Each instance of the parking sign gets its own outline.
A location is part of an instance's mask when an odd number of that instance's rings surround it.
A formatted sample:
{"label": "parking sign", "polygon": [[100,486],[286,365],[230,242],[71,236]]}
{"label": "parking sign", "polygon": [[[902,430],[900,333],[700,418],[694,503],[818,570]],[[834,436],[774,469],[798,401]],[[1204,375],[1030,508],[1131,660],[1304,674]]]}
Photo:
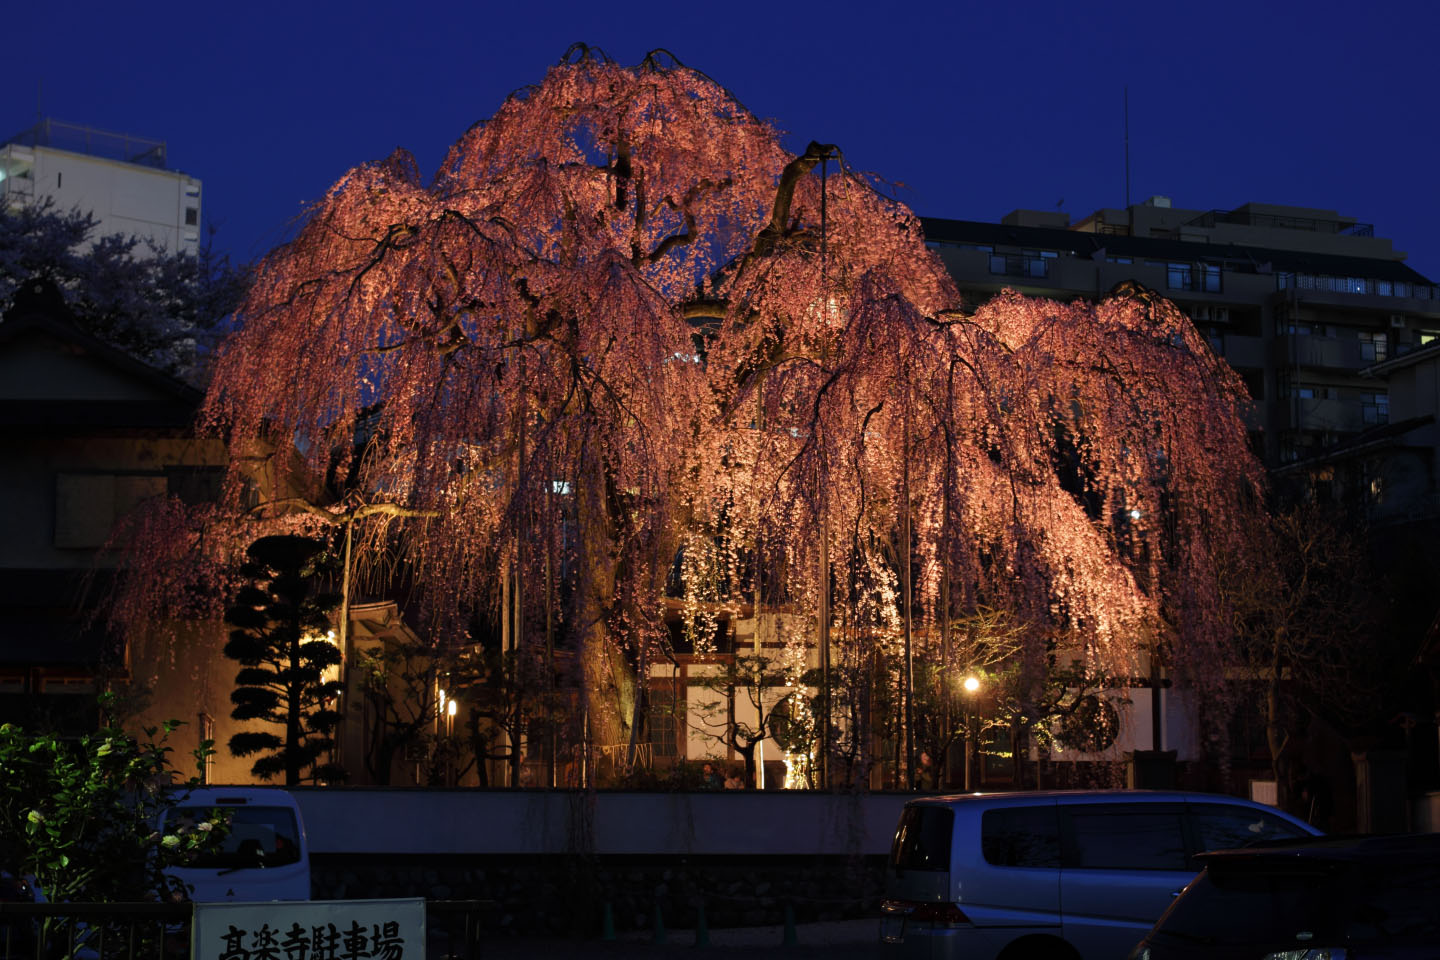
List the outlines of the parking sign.
{"label": "parking sign", "polygon": [[191,940],[191,960],[425,960],[425,899],[397,899],[324,901],[278,901],[263,903],[196,903]]}

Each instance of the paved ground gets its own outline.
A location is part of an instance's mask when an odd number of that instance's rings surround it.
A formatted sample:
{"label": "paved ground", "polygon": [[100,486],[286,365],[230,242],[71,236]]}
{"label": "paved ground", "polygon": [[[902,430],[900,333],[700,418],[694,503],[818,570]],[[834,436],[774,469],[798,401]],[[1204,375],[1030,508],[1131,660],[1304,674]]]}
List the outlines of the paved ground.
{"label": "paved ground", "polygon": [[[701,948],[702,952],[717,957],[751,957],[757,960],[796,960],[825,957],[846,960],[883,956],[878,943],[878,920],[859,920],[797,924],[795,945],[785,947],[783,926],[712,929],[709,933],[709,945]],[[587,958],[617,958],[639,957],[657,960],[691,954],[696,948],[694,930],[668,930],[664,943],[655,943],[650,933],[622,933],[616,941],[517,938],[485,940],[481,947],[481,960],[519,960],[536,957]]]}

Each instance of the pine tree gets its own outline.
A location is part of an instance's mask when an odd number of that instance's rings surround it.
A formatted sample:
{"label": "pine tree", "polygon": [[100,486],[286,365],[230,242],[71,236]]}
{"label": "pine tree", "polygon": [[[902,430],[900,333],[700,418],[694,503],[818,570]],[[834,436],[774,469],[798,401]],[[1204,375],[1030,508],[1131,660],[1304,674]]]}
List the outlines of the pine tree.
{"label": "pine tree", "polygon": [[229,750],[237,757],[257,756],[251,771],[264,781],[283,773],[287,786],[310,780],[344,779],[343,769],[322,759],[334,746],[333,732],[341,717],[333,703],[344,687],[340,680],[326,678],[326,671],[342,662],[339,649],[324,637],[330,629],[330,615],[339,603],[338,595],[319,591],[320,580],[329,570],[330,560],[321,541],[299,536],[283,535],[263,537],[250,545],[242,574],[253,582],[240,589],[225,616],[232,629],[224,654],[242,664],[231,699],[235,705],[231,715],[236,720],[259,720],[284,727],[284,736],[261,730],[239,732],[229,740]]}

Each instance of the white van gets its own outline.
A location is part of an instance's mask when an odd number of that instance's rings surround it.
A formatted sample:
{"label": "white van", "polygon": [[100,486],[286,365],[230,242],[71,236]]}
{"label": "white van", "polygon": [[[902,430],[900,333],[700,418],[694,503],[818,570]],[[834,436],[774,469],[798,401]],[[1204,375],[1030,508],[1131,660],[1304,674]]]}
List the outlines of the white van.
{"label": "white van", "polygon": [[162,815],[161,833],[173,832],[179,824],[208,818],[212,810],[220,810],[228,823],[228,832],[218,849],[182,867],[171,868],[166,874],[184,884],[191,900],[198,902],[254,902],[280,900],[309,900],[311,893],[308,843],[299,806],[289,793],[280,789],[245,787],[204,787],[177,792],[171,807]]}
{"label": "white van", "polygon": [[900,818],[887,871],[886,899],[882,904],[881,939],[893,957],[932,960],[1099,960],[1125,957],[1198,872],[1197,853],[1320,833],[1312,827],[1273,808],[1229,796],[1157,791],[1049,791],[920,798],[907,803]]}

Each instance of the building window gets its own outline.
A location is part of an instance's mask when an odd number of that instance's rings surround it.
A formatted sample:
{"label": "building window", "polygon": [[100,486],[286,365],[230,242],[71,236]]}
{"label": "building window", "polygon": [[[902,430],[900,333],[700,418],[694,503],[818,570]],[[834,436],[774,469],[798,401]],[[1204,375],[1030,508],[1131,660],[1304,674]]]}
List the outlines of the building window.
{"label": "building window", "polygon": [[1212,293],[1221,293],[1221,269],[1217,264],[1168,262],[1164,264],[1167,270],[1167,285],[1169,289],[1200,291]]}
{"label": "building window", "polygon": [[997,275],[1039,279],[1048,278],[1050,263],[1057,257],[1053,252],[1043,251],[1024,251],[1018,254],[991,254],[990,259],[990,272]]}
{"label": "building window", "polygon": [[1359,333],[1361,357],[1362,361],[1371,362],[1380,362],[1387,359],[1387,335],[1383,332],[1373,332],[1363,331]]}
{"label": "building window", "polygon": [[47,677],[42,680],[42,693],[56,695],[89,695],[95,693],[95,680],[90,677]]}
{"label": "building window", "polygon": [[[213,742],[215,738],[214,719],[209,713],[201,712],[198,716],[201,740]],[[213,750],[204,757],[204,764],[201,774],[201,782],[208,785],[214,782],[214,752]]]}
{"label": "building window", "polygon": [[116,522],[144,500],[167,493],[167,481],[163,474],[137,474],[133,475],[61,473],[56,475],[54,545],[60,548],[98,548],[105,544]]}
{"label": "building window", "polygon": [[187,207],[185,210],[185,225],[190,226],[194,226],[198,224],[198,209],[193,207]]}
{"label": "building window", "polygon": [[1389,423],[1388,402],[1388,394],[1376,394],[1362,393],[1360,397],[1362,408],[1362,421],[1368,425],[1377,425]]}
{"label": "building window", "polygon": [[676,693],[675,681],[667,679],[649,689],[649,723],[653,757],[657,759],[676,759],[679,755],[679,733],[680,719],[678,711],[679,702]]}
{"label": "building window", "polygon": [[1204,292],[1217,293],[1221,292],[1221,271],[1220,267],[1206,264],[1200,266],[1203,273],[1203,288]]}

